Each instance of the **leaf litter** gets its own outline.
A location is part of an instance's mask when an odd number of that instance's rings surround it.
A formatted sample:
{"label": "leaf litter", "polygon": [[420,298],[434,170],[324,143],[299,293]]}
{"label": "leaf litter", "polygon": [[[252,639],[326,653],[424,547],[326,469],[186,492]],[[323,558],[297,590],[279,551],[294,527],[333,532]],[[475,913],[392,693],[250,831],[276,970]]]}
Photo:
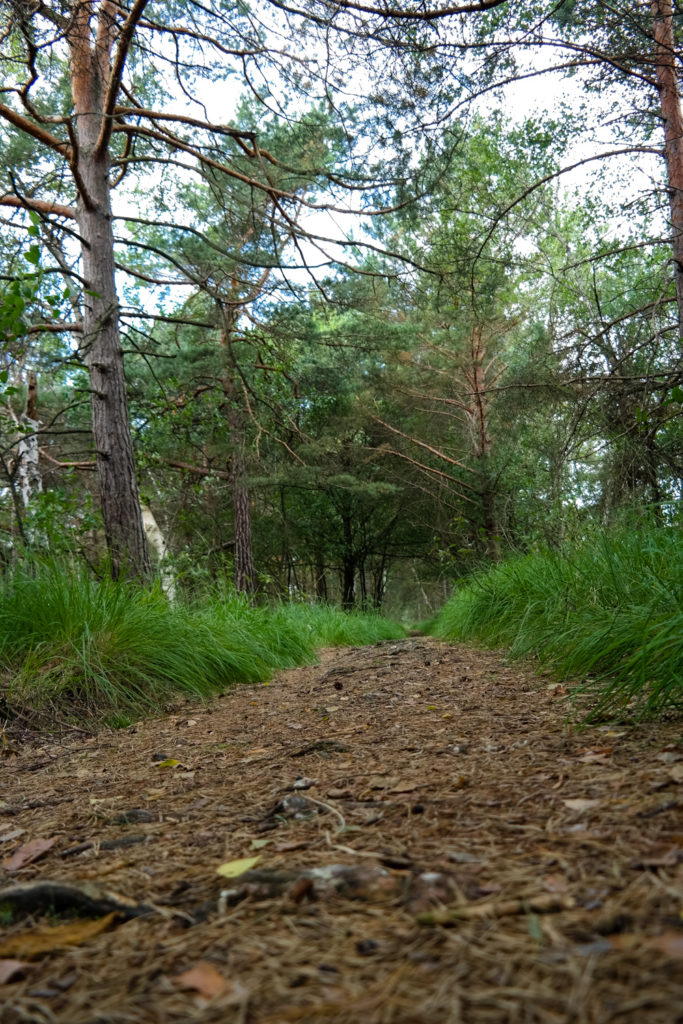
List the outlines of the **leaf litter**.
{"label": "leaf litter", "polygon": [[493,1024],[585,1022],[589,1024],[671,1024],[682,1019],[683,897],[683,739],[679,722],[573,730],[566,725],[566,687],[550,687],[528,669],[508,666],[499,654],[412,637],[367,648],[323,652],[320,665],[281,673],[267,686],[243,686],[203,706],[186,702],[159,719],[88,739],[18,737],[4,763],[0,826],[5,861],[0,878],[2,1024],[47,1020],[68,1024],[191,1024],[281,1024],[286,1021],[386,1024]]}

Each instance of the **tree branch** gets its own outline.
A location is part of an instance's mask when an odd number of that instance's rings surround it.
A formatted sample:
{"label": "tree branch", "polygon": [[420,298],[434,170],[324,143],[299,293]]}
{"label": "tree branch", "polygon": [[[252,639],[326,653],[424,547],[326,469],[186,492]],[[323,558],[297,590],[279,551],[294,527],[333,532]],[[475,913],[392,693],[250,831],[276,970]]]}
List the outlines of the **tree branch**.
{"label": "tree branch", "polygon": [[[186,115],[166,113],[137,107],[116,106],[114,112],[116,116],[134,115],[140,117],[144,117],[154,121],[161,120],[184,124],[211,132],[237,139],[246,139],[252,142],[256,141],[258,132],[250,130],[244,130],[224,125],[215,125],[203,120],[190,117]],[[257,155],[264,155],[263,151],[259,150]],[[248,155],[256,156],[255,152]]]}
{"label": "tree branch", "polygon": [[53,202],[30,198],[5,195],[0,197],[0,205],[29,210],[45,214],[53,214],[75,220],[76,218],[76,210],[72,207],[65,206]]}
{"label": "tree branch", "polygon": [[[461,462],[449,456],[430,445],[418,439],[404,433],[376,416],[371,415],[371,419],[378,423],[390,431],[418,446],[430,451],[434,455],[450,464],[462,469],[471,474],[475,474],[475,471]],[[460,485],[472,490],[477,489],[462,481],[457,481]]]}
{"label": "tree branch", "polygon": [[136,0],[130,12],[121,29],[116,53],[109,76],[106,96],[104,102],[101,128],[94,152],[95,157],[101,157],[107,149],[111,136],[114,111],[121,83],[122,74],[136,27],[149,0]]}
{"label": "tree branch", "polygon": [[46,146],[58,152],[66,159],[70,161],[73,154],[70,146],[27,118],[13,110],[5,104],[0,103],[0,116],[21,131],[29,135]]}
{"label": "tree branch", "polygon": [[164,459],[164,461],[168,466],[182,470],[201,477],[216,476],[221,479],[231,480],[232,476],[228,471],[207,467],[198,467],[178,460]]}

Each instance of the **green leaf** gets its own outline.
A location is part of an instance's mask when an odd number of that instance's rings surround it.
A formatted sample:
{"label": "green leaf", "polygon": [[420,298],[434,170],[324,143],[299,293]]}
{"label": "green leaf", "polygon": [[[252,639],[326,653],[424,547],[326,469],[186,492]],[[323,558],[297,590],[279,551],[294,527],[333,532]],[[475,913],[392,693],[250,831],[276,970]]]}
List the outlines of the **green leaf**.
{"label": "green leaf", "polygon": [[37,266],[39,262],[40,258],[40,250],[36,245],[32,245],[29,249],[28,252],[24,253],[24,259],[33,265]]}

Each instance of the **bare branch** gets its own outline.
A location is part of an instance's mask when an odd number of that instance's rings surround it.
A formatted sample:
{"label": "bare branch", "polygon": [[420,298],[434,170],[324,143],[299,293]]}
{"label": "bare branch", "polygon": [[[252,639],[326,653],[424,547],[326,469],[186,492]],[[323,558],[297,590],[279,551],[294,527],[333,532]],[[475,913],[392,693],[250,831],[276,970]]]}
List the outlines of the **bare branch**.
{"label": "bare branch", "polygon": [[[136,107],[116,106],[114,113],[118,116],[133,115],[147,118],[154,121],[167,121],[184,124],[202,129],[212,133],[224,135],[236,139],[246,139],[252,142],[256,141],[257,135],[256,131],[240,129],[225,125],[217,125],[185,115],[167,113]],[[256,154],[248,150],[248,155],[255,156]],[[264,155],[264,151],[259,150],[259,155]]]}
{"label": "bare branch", "polygon": [[176,460],[164,459],[165,464],[171,467],[203,477],[211,476],[215,476],[221,479],[232,480],[230,472],[211,467],[198,467],[188,463]]}
{"label": "bare branch", "polygon": [[0,116],[19,130],[29,135],[44,145],[56,151],[66,159],[71,161],[73,154],[70,146],[56,137],[46,130],[4,104],[0,102]]}
{"label": "bare branch", "polygon": [[[412,443],[429,451],[437,457],[450,464],[462,469],[471,474],[475,474],[474,470],[463,463],[447,455],[443,452],[426,443],[399,430],[377,416],[371,416],[372,420],[378,423],[393,433],[407,440]],[[463,481],[457,481],[462,486],[471,490],[476,490],[473,486],[468,484]]]}
{"label": "bare branch", "polygon": [[45,214],[53,214],[75,220],[76,218],[76,212],[74,208],[62,205],[51,201],[47,201],[26,197],[21,197],[6,195],[0,197],[0,205],[33,211]]}
{"label": "bare branch", "polygon": [[111,137],[112,121],[116,102],[119,92],[123,71],[135,30],[149,0],[136,0],[130,12],[120,31],[117,49],[109,77],[103,109],[102,123],[99,136],[95,146],[95,157],[100,156],[106,151]]}

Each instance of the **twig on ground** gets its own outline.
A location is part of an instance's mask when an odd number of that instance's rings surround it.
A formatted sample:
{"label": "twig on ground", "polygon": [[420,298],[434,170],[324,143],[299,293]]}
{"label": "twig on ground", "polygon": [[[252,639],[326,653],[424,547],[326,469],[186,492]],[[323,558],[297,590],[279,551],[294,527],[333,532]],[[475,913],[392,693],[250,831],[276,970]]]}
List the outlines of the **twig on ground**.
{"label": "twig on ground", "polygon": [[418,915],[416,920],[420,924],[425,925],[454,923],[460,920],[470,920],[488,917],[500,917],[531,913],[549,913],[572,909],[576,905],[573,897],[544,894],[536,897],[503,901],[490,901],[486,903],[448,909],[426,912]]}

